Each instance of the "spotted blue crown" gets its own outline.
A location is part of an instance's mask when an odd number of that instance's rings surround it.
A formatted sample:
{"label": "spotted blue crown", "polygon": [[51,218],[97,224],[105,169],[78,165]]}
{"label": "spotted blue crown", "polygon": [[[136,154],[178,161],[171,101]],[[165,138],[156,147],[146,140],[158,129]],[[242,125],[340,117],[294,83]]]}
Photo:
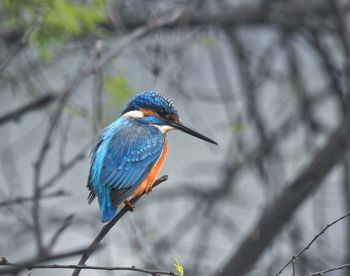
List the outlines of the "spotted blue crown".
{"label": "spotted blue crown", "polygon": [[172,102],[167,98],[155,92],[151,91],[145,91],[137,94],[128,102],[126,107],[123,112],[123,114],[130,111],[134,110],[138,110],[141,108],[149,109],[161,114],[167,114],[178,117],[178,112],[176,108]]}

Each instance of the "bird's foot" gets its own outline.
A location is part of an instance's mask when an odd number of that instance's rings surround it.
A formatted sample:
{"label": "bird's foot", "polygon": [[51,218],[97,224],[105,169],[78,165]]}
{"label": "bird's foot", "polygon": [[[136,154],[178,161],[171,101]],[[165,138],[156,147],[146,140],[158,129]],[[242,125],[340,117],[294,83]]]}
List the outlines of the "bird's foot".
{"label": "bird's foot", "polygon": [[152,191],[152,187],[151,187],[145,190],[146,195],[147,194],[151,193]]}
{"label": "bird's foot", "polygon": [[124,204],[127,206],[129,211],[133,212],[135,209],[135,205],[134,205],[128,200],[124,200]]}

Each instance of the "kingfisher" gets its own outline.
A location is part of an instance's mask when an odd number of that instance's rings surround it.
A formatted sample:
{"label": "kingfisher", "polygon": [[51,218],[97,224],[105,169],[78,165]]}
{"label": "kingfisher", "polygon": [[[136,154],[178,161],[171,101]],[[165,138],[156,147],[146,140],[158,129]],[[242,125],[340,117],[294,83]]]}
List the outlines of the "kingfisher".
{"label": "kingfisher", "polygon": [[90,169],[87,186],[90,192],[88,198],[89,205],[97,196],[102,222],[109,222],[115,215],[118,207],[122,202],[131,207],[128,197],[141,195],[145,193],[149,193],[165,161],[168,151],[168,146],[166,134],[170,130],[177,129],[210,143],[217,145],[215,141],[190,127],[180,120],[177,109],[169,99],[153,91],[145,91],[137,94],[128,102],[120,117],[101,131],[96,142],[92,148],[91,155]]}

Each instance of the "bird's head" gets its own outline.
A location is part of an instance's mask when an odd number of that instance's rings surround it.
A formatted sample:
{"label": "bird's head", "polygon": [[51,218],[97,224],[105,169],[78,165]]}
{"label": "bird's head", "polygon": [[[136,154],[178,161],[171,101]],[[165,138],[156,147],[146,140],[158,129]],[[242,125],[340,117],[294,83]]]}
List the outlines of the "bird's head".
{"label": "bird's head", "polygon": [[159,128],[162,133],[165,133],[173,129],[178,129],[184,132],[201,139],[206,141],[217,145],[217,142],[186,125],[180,120],[177,109],[171,101],[165,97],[159,94],[152,91],[147,91],[136,94],[128,103],[126,107],[123,112],[123,116],[136,119],[142,123],[151,125],[155,127]]}

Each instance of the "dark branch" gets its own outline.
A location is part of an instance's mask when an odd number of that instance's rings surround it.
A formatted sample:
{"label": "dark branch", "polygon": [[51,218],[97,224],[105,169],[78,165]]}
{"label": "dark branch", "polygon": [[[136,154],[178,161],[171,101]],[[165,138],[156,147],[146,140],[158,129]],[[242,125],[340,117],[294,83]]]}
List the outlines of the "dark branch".
{"label": "dark branch", "polygon": [[224,268],[222,275],[226,276],[234,274],[237,275],[245,275],[252,269],[255,263],[264,251],[272,242],[291,218],[301,204],[319,187],[326,176],[328,175],[338,162],[342,160],[349,147],[350,129],[350,115],[347,115],[340,126],[333,134],[328,141],[314,156],[310,163],[282,193],[266,208],[258,221],[249,234],[229,260]]}
{"label": "dark branch", "polygon": [[22,269],[24,268],[29,270],[34,269],[74,269],[93,270],[116,271],[131,271],[140,272],[151,275],[155,276],[156,275],[178,275],[173,272],[170,272],[153,270],[137,268],[135,266],[129,267],[112,267],[96,266],[74,265],[60,265],[56,264],[48,265],[22,264],[9,262],[5,257],[2,257],[0,261],[0,266],[9,266]]}
{"label": "dark branch", "polygon": [[[51,255],[46,255],[40,256],[36,258],[25,261],[23,261],[20,265],[19,263],[16,267],[12,267],[4,269],[0,269],[0,275],[4,275],[15,274],[28,267],[31,266],[44,262],[61,259],[79,255],[86,251],[86,247],[82,248],[84,249],[81,249],[70,251],[65,252]],[[2,259],[1,265],[6,265],[6,263],[3,263],[4,259]]]}
{"label": "dark branch", "polygon": [[308,250],[315,241],[331,227],[340,221],[350,216],[350,212],[346,214],[335,220],[329,224],[326,225],[312,240],[308,243],[306,247],[302,249],[299,253],[293,256],[291,260],[281,268],[277,274],[276,272],[276,276],[280,275],[284,270],[287,267],[292,263],[294,263],[295,260],[307,250]]}
{"label": "dark branch", "polygon": [[350,263],[346,263],[348,264],[345,264],[338,266],[332,268],[317,272],[305,275],[303,276],[319,276],[332,272],[339,270],[340,270],[350,267]]}
{"label": "dark branch", "polygon": [[[104,237],[105,237],[112,228],[126,213],[130,211],[130,207],[126,206],[124,206],[112,220],[105,225],[103,227],[96,237],[90,245],[88,249],[84,252],[80,260],[79,261],[78,265],[84,265],[88,259],[95,250]],[[157,186],[168,179],[168,175],[164,175],[155,181],[153,188]],[[135,204],[144,194],[140,196],[133,197],[130,201],[131,204]],[[81,268],[76,268],[72,274],[72,276],[78,276],[80,272]]]}
{"label": "dark branch", "polygon": [[183,13],[183,9],[176,9],[172,12],[149,21],[143,26],[136,29],[119,40],[117,44],[113,47],[105,54],[101,55],[101,46],[99,41],[96,42],[95,46],[88,59],[79,69],[75,75],[65,84],[58,94],[57,104],[56,108],[52,114],[47,130],[34,165],[33,196],[32,216],[33,220],[33,230],[37,247],[38,254],[41,254],[44,250],[42,234],[42,227],[40,221],[40,208],[39,199],[41,194],[41,190],[39,185],[41,180],[41,171],[49,150],[54,131],[59,123],[64,107],[75,89],[85,80],[117,56],[129,45],[136,40],[151,32],[156,30],[166,25],[177,21]]}
{"label": "dark branch", "polygon": [[[277,3],[263,9],[260,5],[242,5],[236,8],[227,9],[220,12],[214,12],[207,10],[199,10],[201,11],[187,9],[181,19],[181,25],[176,25],[177,21],[173,21],[169,24],[162,25],[161,28],[169,28],[186,30],[186,27],[221,26],[219,27],[230,28],[240,26],[253,26],[265,24],[268,25],[278,25],[288,27],[298,26],[302,24],[309,24],[316,27],[327,18],[334,16],[326,0],[317,0],[304,2],[291,1],[287,3]],[[103,23],[99,25],[99,28],[107,32],[115,33],[116,27],[118,27],[122,30],[133,30],[145,25],[149,21],[149,16],[138,16],[126,15],[121,17],[122,24],[116,25],[112,22]],[[15,43],[20,39],[23,34],[23,30],[16,29],[2,34],[3,39],[9,43]]]}
{"label": "dark branch", "polygon": [[7,123],[11,121],[19,121],[20,118],[24,115],[30,112],[32,112],[40,109],[43,108],[52,103],[57,99],[58,95],[53,93],[49,93],[47,94],[42,96],[30,102],[25,104],[18,108],[5,114],[0,117],[0,125]]}
{"label": "dark branch", "polygon": [[28,42],[31,35],[34,30],[37,27],[38,23],[36,18],[35,21],[31,27],[25,32],[23,34],[21,38],[19,39],[18,44],[12,51],[8,53],[5,59],[0,65],[0,73],[6,68],[17,55],[20,51],[28,45]]}
{"label": "dark branch", "polygon": [[[33,197],[19,197],[11,199],[5,201],[1,201],[0,204],[0,208],[3,207],[17,204],[21,204],[27,202],[33,201]],[[51,193],[41,195],[41,199],[55,198],[56,197],[66,196],[69,194],[63,190],[59,190]]]}
{"label": "dark branch", "polygon": [[[82,81],[105,65],[108,62],[120,54],[124,48],[134,41],[150,32],[154,31],[168,25],[178,22],[184,13],[182,9],[176,10],[172,13],[149,21],[147,20],[140,26],[133,31],[123,37],[115,47],[111,49],[111,51],[101,56],[101,58],[98,62],[96,55],[88,61],[86,63],[68,83],[61,89],[59,93],[48,94],[25,105],[0,117],[0,125],[10,121],[16,121],[20,119],[20,117],[29,112],[40,109],[57,100],[64,103],[69,96],[72,90],[78,86]],[[52,129],[55,125],[54,119],[52,123]]]}
{"label": "dark branch", "polygon": [[59,238],[67,228],[71,225],[74,215],[70,214],[72,215],[68,215],[64,220],[61,226],[57,229],[55,233],[51,239],[47,247],[47,251],[49,252],[54,247],[57,242]]}
{"label": "dark branch", "polygon": [[85,147],[68,161],[67,162],[60,165],[60,169],[50,178],[39,187],[42,192],[46,190],[51,187],[61,178],[69,171],[80,161],[82,161],[85,157],[87,151],[87,147]]}

